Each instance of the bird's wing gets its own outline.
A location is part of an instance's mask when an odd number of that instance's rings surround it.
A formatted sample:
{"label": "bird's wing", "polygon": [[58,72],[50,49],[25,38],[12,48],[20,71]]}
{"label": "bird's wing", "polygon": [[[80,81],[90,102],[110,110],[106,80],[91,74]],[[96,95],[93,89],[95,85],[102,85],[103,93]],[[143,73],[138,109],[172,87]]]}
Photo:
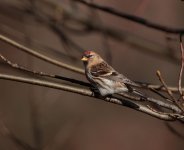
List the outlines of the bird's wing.
{"label": "bird's wing", "polygon": [[125,84],[134,86],[139,87],[141,86],[136,83],[132,81],[125,76],[121,74],[117,75],[119,76],[118,79],[119,77],[121,81]]}
{"label": "bird's wing", "polygon": [[111,75],[114,70],[114,69],[105,62],[102,62],[98,64],[92,66],[90,70],[91,75],[95,77],[101,77],[99,76],[104,77]]}
{"label": "bird's wing", "polygon": [[127,85],[131,85],[134,86],[139,87],[139,85],[129,79],[125,76],[121,74],[116,71],[110,66],[105,62],[101,62],[103,63],[100,63],[96,65],[92,66],[90,72],[92,76],[97,77],[101,77],[114,81],[121,82]]}

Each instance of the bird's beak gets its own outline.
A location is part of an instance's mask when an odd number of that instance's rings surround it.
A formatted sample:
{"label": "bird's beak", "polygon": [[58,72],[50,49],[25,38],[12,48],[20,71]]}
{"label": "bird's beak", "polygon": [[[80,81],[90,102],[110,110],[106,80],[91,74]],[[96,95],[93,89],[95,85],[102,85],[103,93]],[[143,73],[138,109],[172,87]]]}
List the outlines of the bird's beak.
{"label": "bird's beak", "polygon": [[86,61],[88,61],[88,58],[84,56],[80,59],[85,62]]}

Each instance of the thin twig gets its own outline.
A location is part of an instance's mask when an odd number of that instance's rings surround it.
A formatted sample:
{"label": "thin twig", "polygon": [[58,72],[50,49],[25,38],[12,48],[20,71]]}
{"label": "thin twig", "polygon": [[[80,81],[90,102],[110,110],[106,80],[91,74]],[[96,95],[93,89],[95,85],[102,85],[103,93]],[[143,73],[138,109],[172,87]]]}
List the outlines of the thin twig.
{"label": "thin twig", "polygon": [[162,83],[166,90],[171,99],[182,111],[183,113],[184,111],[184,109],[179,102],[173,95],[172,91],[168,89],[168,87],[163,78],[160,71],[158,69],[157,74],[157,75],[161,83]]}
{"label": "thin twig", "polygon": [[72,71],[82,74],[84,74],[84,70],[78,68],[64,63],[53,59],[47,56],[40,53],[35,50],[28,48],[18,43],[13,40],[11,40],[11,39],[4,36],[0,34],[0,40],[5,42],[19,49],[20,50],[21,50],[34,56],[45,61],[53,64],[66,69]]}
{"label": "thin twig", "polygon": [[162,83],[168,94],[172,100],[172,101],[176,101],[175,97],[174,97],[172,92],[168,87],[163,78],[160,71],[158,69],[156,73],[161,83]]}
{"label": "thin twig", "polygon": [[3,54],[0,54],[0,58],[7,64],[9,65],[13,68],[21,70],[27,72],[39,75],[41,76],[52,77],[54,78],[54,75],[43,73],[45,72],[40,72],[32,70],[30,70],[26,68],[15,63],[13,63],[2,55]]}
{"label": "thin twig", "polygon": [[[142,87],[150,89],[154,89],[158,91],[162,91],[166,92],[167,91],[163,85],[156,85],[148,83],[133,81],[141,85]],[[179,88],[175,87],[168,86],[168,89],[171,90],[171,91],[176,93],[177,91],[178,93],[178,89]],[[182,88],[182,91],[184,91],[184,88]]]}
{"label": "thin twig", "polygon": [[155,93],[161,97],[165,100],[170,101],[168,102],[173,102],[161,93],[153,88],[149,88],[150,90],[151,91]]}
{"label": "thin twig", "polygon": [[90,1],[84,0],[72,0],[78,2],[79,2],[83,4],[93,8],[98,9],[107,13],[109,13],[116,16],[132,21],[137,23],[148,27],[151,28],[164,32],[169,33],[178,34],[180,33],[184,33],[184,29],[182,27],[181,29],[177,28],[173,28],[165,26],[151,22],[143,18],[136,16],[125,13],[119,11],[109,7],[96,4],[92,3],[88,2]]}
{"label": "thin twig", "polygon": [[170,113],[157,111],[157,110],[153,108],[149,105],[147,105],[148,108],[153,111],[159,114],[170,115],[170,116],[182,119],[184,118],[184,116],[177,113]]}
{"label": "thin twig", "polygon": [[11,67],[25,72],[32,73],[32,74],[46,77],[54,78],[70,82],[76,84],[78,84],[84,86],[91,87],[91,83],[90,85],[89,83],[74,79],[66,77],[59,75],[50,74],[43,72],[32,70],[26,68],[22,66],[21,66],[18,64],[12,62],[6,58],[1,54],[0,53],[0,58],[7,64],[11,66]]}
{"label": "thin twig", "polygon": [[180,43],[181,57],[181,67],[179,75],[178,86],[178,90],[180,94],[182,99],[183,99],[182,84],[181,86],[182,82],[182,77],[184,65],[184,50],[182,40],[182,34],[180,34]]}

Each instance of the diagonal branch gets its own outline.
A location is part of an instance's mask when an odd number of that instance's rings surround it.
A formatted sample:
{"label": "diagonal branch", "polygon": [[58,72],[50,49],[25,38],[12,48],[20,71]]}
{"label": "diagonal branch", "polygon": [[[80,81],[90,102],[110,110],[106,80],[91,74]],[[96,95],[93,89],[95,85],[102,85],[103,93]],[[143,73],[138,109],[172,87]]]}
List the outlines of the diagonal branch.
{"label": "diagonal branch", "polygon": [[18,64],[12,62],[6,58],[0,53],[0,58],[7,64],[11,67],[16,69],[29,73],[33,73],[31,74],[47,77],[54,78],[66,81],[77,84],[84,86],[90,87],[92,85],[90,84],[89,83],[74,79],[66,77],[59,75],[49,74],[47,73],[34,70],[30,70],[22,66],[21,66]]}
{"label": "diagonal branch", "polygon": [[53,59],[45,55],[38,52],[37,51],[30,48],[28,48],[8,38],[0,34],[0,40],[5,42],[19,49],[20,50],[21,50],[34,56],[45,61],[53,64],[66,69],[72,71],[82,74],[85,72],[83,70],[78,68],[64,63]]}
{"label": "diagonal branch", "polygon": [[182,27],[181,29],[177,28],[173,28],[165,26],[151,22],[143,18],[136,16],[125,13],[119,11],[109,7],[96,4],[88,2],[87,0],[86,1],[84,0],[72,0],[78,2],[93,8],[98,9],[107,13],[123,18],[137,23],[148,27],[151,28],[164,32],[169,33],[177,34],[184,33],[184,29]]}

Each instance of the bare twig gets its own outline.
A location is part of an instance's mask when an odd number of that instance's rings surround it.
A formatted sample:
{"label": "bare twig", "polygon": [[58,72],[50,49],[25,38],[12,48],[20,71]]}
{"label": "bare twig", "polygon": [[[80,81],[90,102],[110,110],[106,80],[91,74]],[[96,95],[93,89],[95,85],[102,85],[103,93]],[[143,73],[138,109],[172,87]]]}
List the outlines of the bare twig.
{"label": "bare twig", "polygon": [[40,72],[32,70],[30,70],[26,68],[15,63],[13,63],[2,55],[1,53],[0,56],[0,57],[2,60],[13,68],[21,70],[27,72],[40,75],[40,76],[53,77],[54,77],[54,75],[43,73],[45,72]]}
{"label": "bare twig", "polygon": [[162,83],[168,94],[172,100],[172,101],[176,101],[175,97],[174,97],[172,92],[168,87],[163,78],[161,75],[161,73],[158,69],[156,73],[161,83]]}
{"label": "bare twig", "polygon": [[[31,84],[48,87],[51,88],[57,89],[74,93],[79,94],[85,96],[91,97],[95,97],[93,93],[93,92],[87,89],[75,87],[63,84],[60,83],[60,84],[39,79],[23,77],[14,76],[5,74],[0,74],[0,79],[2,79],[14,81],[26,83]],[[104,99],[105,98],[96,97],[96,98],[100,99],[113,103],[120,105],[121,105],[134,109],[138,111],[140,111],[157,118],[164,120],[172,121],[176,119],[172,116],[163,114],[159,114],[155,112],[154,112],[147,107],[141,104],[134,102],[130,100],[119,99],[115,97],[110,97],[112,98],[107,97]]]}
{"label": "bare twig", "polygon": [[72,71],[82,74],[84,74],[84,71],[83,70],[78,68],[64,63],[53,59],[49,57],[47,57],[47,56],[40,53],[35,50],[28,48],[8,38],[2,35],[0,35],[0,40],[5,42],[21,50],[34,56],[38,58],[53,64],[66,69]]}
{"label": "bare twig", "polygon": [[[157,105],[165,108],[170,109],[176,112],[181,113],[181,110],[176,106],[170,103],[164,102],[157,99],[152,98],[150,97],[146,97],[146,101],[151,102]],[[142,99],[143,98],[134,96],[124,93],[119,94],[124,97],[129,99],[138,101],[142,101]]]}
{"label": "bare twig", "polygon": [[168,33],[169,33],[177,34],[184,33],[184,29],[182,27],[181,29],[177,28],[173,28],[165,26],[151,22],[143,18],[136,16],[125,13],[119,11],[109,7],[96,4],[92,3],[88,2],[90,1],[82,0],[72,0],[78,2],[79,2],[83,4],[93,8],[98,9],[107,13],[123,18],[137,23],[148,27],[151,28],[161,31]]}
{"label": "bare twig", "polygon": [[[153,84],[140,82],[134,81],[135,82],[141,85],[142,87],[150,89],[154,89],[158,91],[165,91],[166,92],[167,91],[163,85],[155,85]],[[179,88],[175,87],[168,86],[168,89],[171,90],[171,91],[176,93],[177,91],[178,93],[178,89]],[[184,91],[184,88],[182,88],[182,91]]]}
{"label": "bare twig", "polygon": [[182,87],[181,83],[182,85],[182,77],[184,65],[184,49],[182,41],[182,34],[180,34],[180,43],[181,57],[181,67],[179,75],[178,84],[178,90],[180,94],[182,99],[183,99],[183,94]]}
{"label": "bare twig", "polygon": [[147,105],[148,108],[153,111],[159,114],[169,115],[173,117],[183,119],[184,117],[184,116],[177,113],[173,113],[161,112],[153,108],[149,105]]}
{"label": "bare twig", "polygon": [[[66,81],[84,86],[91,87],[91,84],[81,81],[65,77],[51,74],[46,74],[48,73],[41,72],[30,70],[24,67],[20,66],[17,64],[15,64],[8,60],[3,56],[0,53],[0,58],[3,60],[12,67],[26,72],[32,73],[36,75],[44,76],[54,78],[60,79]],[[147,97],[146,100],[154,103],[162,107],[164,107],[172,110],[178,112],[180,112],[180,110],[177,106],[173,105],[172,105],[169,103],[163,102],[153,98]],[[140,101],[143,99],[140,97],[135,97],[135,96],[124,93],[119,94],[125,98],[126,98],[133,100]]]}
{"label": "bare twig", "polygon": [[184,112],[184,108],[182,107],[180,103],[173,95],[172,91],[168,89],[168,87],[163,78],[161,75],[161,73],[158,69],[157,74],[157,75],[161,83],[162,83],[166,90],[168,94],[172,100],[182,111],[183,112]]}
{"label": "bare twig", "polygon": [[32,73],[32,74],[46,77],[54,78],[70,82],[76,84],[78,84],[84,86],[91,87],[91,83],[90,85],[89,83],[74,79],[66,77],[60,75],[56,75],[50,74],[43,72],[32,70],[30,70],[22,66],[21,66],[18,64],[12,62],[6,58],[1,54],[0,53],[0,58],[7,64],[11,66],[13,68],[18,69],[25,72]]}

